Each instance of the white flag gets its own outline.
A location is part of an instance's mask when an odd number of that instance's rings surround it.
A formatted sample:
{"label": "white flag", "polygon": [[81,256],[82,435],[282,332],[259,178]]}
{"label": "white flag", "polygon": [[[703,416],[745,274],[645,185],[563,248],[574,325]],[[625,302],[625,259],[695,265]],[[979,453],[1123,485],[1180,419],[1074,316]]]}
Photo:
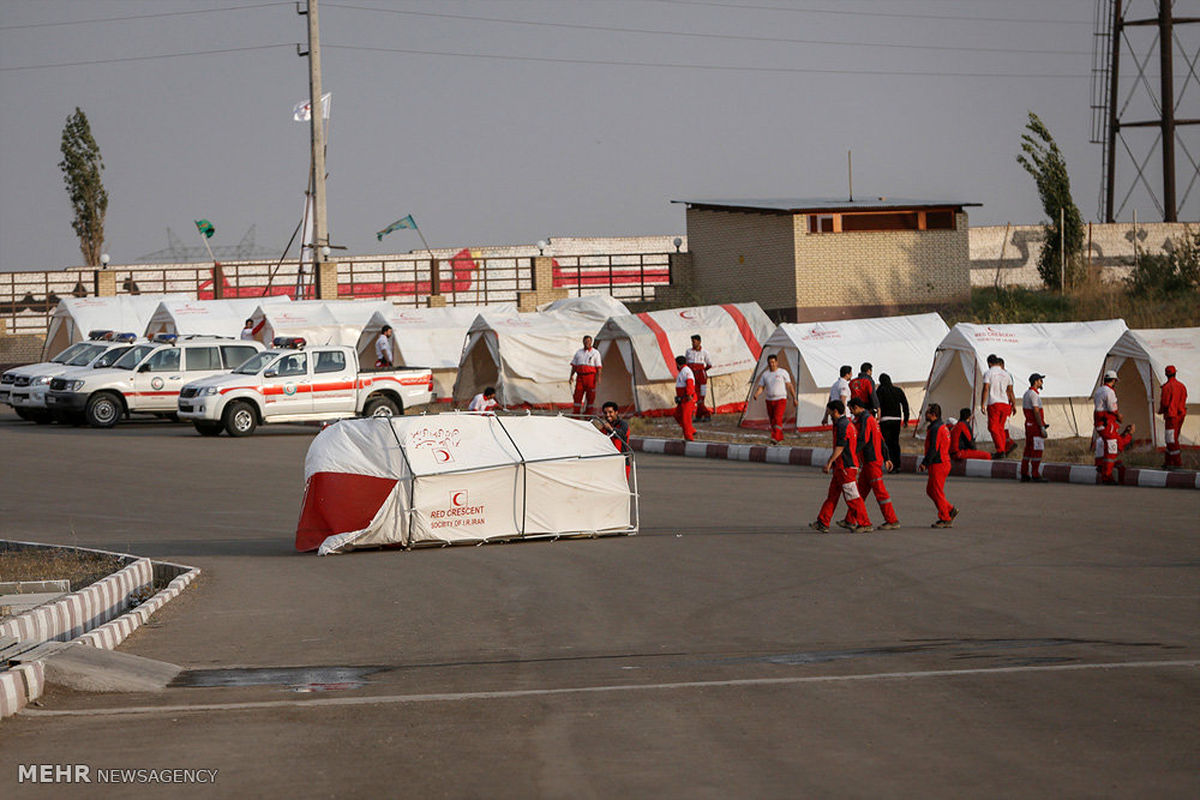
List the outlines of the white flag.
{"label": "white flag", "polygon": [[[306,122],[311,120],[311,100],[307,100],[296,104],[293,109],[293,117],[294,121]],[[323,119],[328,120],[330,115],[331,97],[331,92],[322,95],[322,115]]]}

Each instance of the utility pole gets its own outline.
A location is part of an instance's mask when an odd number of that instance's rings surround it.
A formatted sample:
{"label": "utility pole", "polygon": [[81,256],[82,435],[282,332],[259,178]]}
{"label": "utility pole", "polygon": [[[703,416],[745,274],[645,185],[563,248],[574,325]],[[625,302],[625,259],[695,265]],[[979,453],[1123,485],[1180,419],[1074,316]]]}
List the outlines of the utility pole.
{"label": "utility pole", "polygon": [[328,259],[323,249],[330,244],[328,230],[325,184],[326,170],[325,159],[324,112],[322,96],[318,9],[318,0],[308,0],[305,11],[297,7],[297,12],[308,17],[308,49],[310,92],[311,166],[311,186],[313,201],[313,239],[311,243],[314,261],[318,266]]}
{"label": "utility pole", "polygon": [[1172,40],[1173,26],[1171,0],[1159,0],[1159,41],[1161,84],[1161,122],[1164,222],[1177,222],[1175,161],[1175,97],[1173,87]]}

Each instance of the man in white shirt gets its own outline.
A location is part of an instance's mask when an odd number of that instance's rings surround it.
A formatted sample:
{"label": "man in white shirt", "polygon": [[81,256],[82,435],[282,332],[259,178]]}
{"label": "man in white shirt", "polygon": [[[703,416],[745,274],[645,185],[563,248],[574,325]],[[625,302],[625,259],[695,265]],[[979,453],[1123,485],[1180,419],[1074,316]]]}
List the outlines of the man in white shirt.
{"label": "man in white shirt", "polygon": [[1023,396],[1022,407],[1024,416],[1025,446],[1020,467],[1020,481],[1025,482],[1045,482],[1040,473],[1040,467],[1048,426],[1045,422],[1043,405],[1039,390],[1043,387],[1045,375],[1034,373],[1030,377],[1030,387]]}
{"label": "man in white shirt", "polygon": [[686,357],[677,355],[676,364],[678,371],[675,383],[676,392],[675,403],[676,401],[675,419],[681,426],[685,441],[693,441],[695,431],[692,420],[695,407],[696,396],[694,375],[692,371],[686,364]]}
{"label": "man in white shirt", "polygon": [[1011,376],[1004,367],[1003,359],[990,354],[987,359],[989,369],[984,373],[980,404],[987,409],[987,422],[988,430],[992,437],[995,450],[994,458],[1002,458],[1015,449],[1016,444],[1007,433],[1007,419],[1016,414],[1015,399],[1012,387],[1013,383]]}
{"label": "man in white shirt", "polygon": [[499,405],[495,399],[495,388],[490,386],[484,389],[483,392],[476,394],[470,402],[468,410],[474,412],[492,412]]}
{"label": "man in white shirt", "polygon": [[783,428],[786,405],[789,397],[796,403],[796,396],[789,372],[779,368],[777,355],[771,353],[767,360],[767,368],[760,377],[752,399],[756,399],[765,391],[765,401],[772,442],[783,442]]}
{"label": "man in white shirt", "polygon": [[[837,401],[841,401],[844,409],[851,396],[849,383],[853,371],[850,365],[841,365],[839,372],[839,378],[832,384],[829,396],[829,402]],[[829,422],[831,414],[827,407],[820,424],[823,426]]]}
{"label": "man in white shirt", "polygon": [[1101,482],[1108,484],[1117,483],[1112,474],[1120,453],[1120,428],[1123,418],[1118,409],[1117,397],[1115,393],[1115,386],[1118,380],[1117,374],[1113,369],[1105,372],[1102,385],[1094,392],[1094,421],[1097,444],[1097,457]]}
{"label": "man in white shirt", "polygon": [[592,336],[584,336],[582,340],[583,347],[575,353],[571,361],[571,374],[569,382],[574,382],[573,403],[573,413],[577,415],[584,413],[592,416],[595,412],[596,387],[600,376],[602,364],[600,354],[593,346]]}
{"label": "man in white shirt", "polygon": [[375,342],[376,362],[376,368],[389,368],[393,366],[393,361],[392,346],[390,338],[392,333],[392,329],[390,325],[385,325],[381,331]]}
{"label": "man in white shirt", "polygon": [[254,340],[254,324],[252,319],[247,319],[240,334],[240,340]]}
{"label": "man in white shirt", "polygon": [[707,373],[712,367],[712,362],[710,356],[702,346],[700,335],[691,335],[691,346],[685,353],[687,365],[692,371],[695,379],[698,398],[696,412],[696,421],[703,421],[711,419],[711,412],[706,406],[706,400],[708,380]]}

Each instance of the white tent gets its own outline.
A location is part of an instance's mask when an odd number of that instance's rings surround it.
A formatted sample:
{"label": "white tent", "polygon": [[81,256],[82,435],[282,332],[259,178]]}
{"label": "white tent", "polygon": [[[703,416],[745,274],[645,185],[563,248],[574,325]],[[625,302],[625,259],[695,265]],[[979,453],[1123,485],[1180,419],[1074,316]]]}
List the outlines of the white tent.
{"label": "white tent", "polygon": [[312,442],[305,461],[306,489],[295,541],[297,550],[325,554],[366,547],[472,543],[527,538],[636,533],[637,527],[636,494],[626,476],[626,459],[592,424],[563,417],[450,413],[419,417],[372,418],[343,421],[324,429]]}
{"label": "white tent", "polygon": [[[752,379],[750,396],[759,377],[766,368],[768,355],[777,354],[781,367],[790,373],[799,399],[798,410],[789,400],[784,423],[805,431],[817,429],[824,414],[830,388],[839,375],[840,366],[849,365],[856,376],[862,363],[871,362],[875,379],[886,372],[894,385],[904,390],[914,416],[922,404],[923,391],[935,349],[950,330],[937,313],[780,325],[765,343]],[[766,428],[767,420],[764,397],[749,399],[740,425],[751,428]]]}
{"label": "white tent", "polygon": [[605,294],[596,294],[576,297],[569,297],[542,304],[537,307],[538,312],[557,311],[566,312],[595,320],[598,325],[604,323],[610,317],[630,314],[629,309],[622,303],[611,295]]}
{"label": "white tent", "polygon": [[385,314],[392,313],[395,307],[390,301],[372,300],[315,300],[294,302],[283,306],[264,305],[256,309],[250,316],[254,323],[255,337],[269,347],[275,337],[304,337],[311,345],[322,344],[357,346],[363,328],[376,312]]}
{"label": "white tent", "polygon": [[[944,417],[957,416],[960,408],[978,409],[988,354],[995,354],[1005,360],[1005,368],[1012,375],[1017,414],[1009,420],[1009,434],[1023,440],[1024,428],[1020,405],[1030,374],[1037,372],[1047,376],[1041,393],[1045,418],[1049,426],[1048,438],[1065,438],[1091,435],[1093,410],[1092,397],[1097,375],[1101,370],[1108,352],[1127,329],[1124,320],[1082,322],[985,325],[966,323],[957,323],[938,346],[926,387],[925,403],[939,402]],[[976,442],[992,442],[981,414],[975,426]],[[923,430],[924,405],[919,429]]]}
{"label": "white tent", "polygon": [[285,295],[267,297],[208,300],[180,299],[176,300],[165,300],[159,304],[145,326],[145,335],[151,337],[159,333],[172,333],[180,335],[205,335],[237,338],[243,329],[246,319],[251,317],[256,308],[263,304],[290,305],[291,298]]}
{"label": "white tent", "polygon": [[1165,443],[1162,417],[1157,415],[1162,384],[1166,382],[1165,367],[1172,364],[1177,370],[1177,378],[1189,391],[1188,413],[1180,437],[1180,444],[1187,446],[1200,446],[1200,327],[1192,328],[1127,330],[1108,351],[1103,368],[1096,378],[1095,387],[1100,384],[1104,370],[1116,370],[1119,378],[1116,389],[1119,407],[1125,422],[1135,424],[1137,439],[1149,438],[1156,447]]}
{"label": "white tent", "polygon": [[182,301],[187,299],[185,294],[145,295],[138,294],[106,297],[62,298],[52,314],[48,332],[43,349],[43,360],[47,360],[72,344],[86,339],[90,331],[99,329],[141,334],[160,303],[164,301]]}
{"label": "white tent", "polygon": [[714,365],[709,372],[708,404],[711,410],[727,413],[743,410],[748,386],[764,343],[775,327],[756,302],[671,309],[611,317],[597,335],[597,347],[601,352],[603,367],[598,388],[598,399],[616,402],[623,411],[635,411],[641,414],[664,414],[674,412],[675,380],[678,373],[674,359],[691,347],[690,336],[698,334]]}
{"label": "white tent", "polygon": [[435,308],[395,308],[389,312],[374,312],[362,330],[357,345],[360,367],[371,368],[375,362],[375,343],[384,325],[390,325],[393,329],[391,338],[396,365],[428,367],[433,370],[435,396],[437,400],[449,403],[452,398],[453,387],[468,330],[479,313],[510,315],[517,313],[515,302],[485,306],[451,306]]}
{"label": "white tent", "polygon": [[479,314],[469,329],[453,391],[454,403],[463,408],[476,393],[488,386],[496,387],[498,402],[504,407],[571,408],[572,390],[569,384],[571,360],[585,335],[595,336],[603,323],[591,315],[582,315],[565,310],[504,315],[491,313]]}

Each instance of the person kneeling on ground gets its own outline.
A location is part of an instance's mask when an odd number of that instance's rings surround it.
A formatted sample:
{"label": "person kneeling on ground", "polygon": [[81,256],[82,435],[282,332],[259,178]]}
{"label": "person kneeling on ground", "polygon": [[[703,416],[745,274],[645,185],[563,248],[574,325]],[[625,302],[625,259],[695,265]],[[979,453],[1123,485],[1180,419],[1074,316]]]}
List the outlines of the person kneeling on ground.
{"label": "person kneeling on ground", "polygon": [[975,442],[971,425],[972,411],[968,408],[961,408],[958,420],[950,434],[950,444],[949,455],[952,460],[977,459],[989,460],[993,458],[992,454],[978,449]]}
{"label": "person kneeling on ground", "polygon": [[1096,438],[1094,457],[1097,470],[1097,482],[1107,485],[1122,485],[1125,481],[1126,469],[1120,454],[1130,445],[1135,429],[1133,424],[1126,425],[1124,429],[1118,431],[1118,423],[1109,419],[1105,436]]}

